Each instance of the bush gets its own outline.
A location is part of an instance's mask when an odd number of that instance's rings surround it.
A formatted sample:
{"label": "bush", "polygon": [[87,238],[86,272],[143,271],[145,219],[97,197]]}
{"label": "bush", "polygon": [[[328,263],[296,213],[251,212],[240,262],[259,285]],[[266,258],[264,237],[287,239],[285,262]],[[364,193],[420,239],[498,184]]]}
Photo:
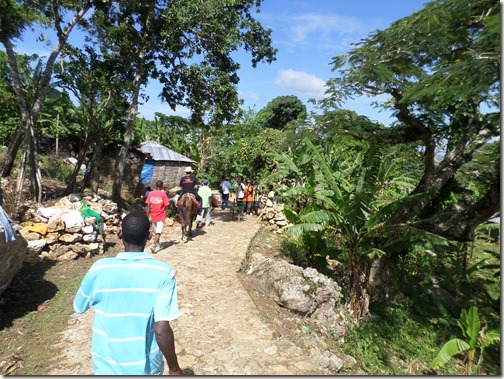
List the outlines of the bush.
{"label": "bush", "polygon": [[66,162],[64,160],[61,156],[51,155],[39,155],[40,163],[40,168],[43,176],[56,180],[61,181],[66,183],[71,176],[74,170],[74,165]]}

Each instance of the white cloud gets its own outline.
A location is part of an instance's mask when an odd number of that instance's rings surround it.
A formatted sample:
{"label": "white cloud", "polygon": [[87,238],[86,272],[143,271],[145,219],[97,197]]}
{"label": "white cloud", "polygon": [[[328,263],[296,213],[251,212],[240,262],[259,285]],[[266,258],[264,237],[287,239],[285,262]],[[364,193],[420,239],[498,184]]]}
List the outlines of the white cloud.
{"label": "white cloud", "polygon": [[276,43],[283,45],[296,50],[301,47],[308,48],[313,48],[338,54],[349,50],[352,42],[355,42],[369,33],[370,29],[369,25],[354,17],[329,14],[306,13],[295,15],[286,15],[280,16],[277,22],[281,26],[277,30]]}
{"label": "white cloud", "polygon": [[294,17],[292,20],[293,22],[291,26],[295,43],[296,42],[303,42],[311,36],[309,35],[315,35],[324,39],[330,37],[333,33],[344,34],[348,35],[349,34],[361,33],[362,29],[366,29],[362,23],[353,17],[345,17],[334,15],[308,14],[304,14]]}
{"label": "white cloud", "polygon": [[246,91],[238,90],[238,92],[239,96],[245,100],[261,101],[263,100],[263,96],[260,94],[256,92],[252,91]]}
{"label": "white cloud", "polygon": [[304,95],[308,97],[320,98],[324,97],[324,93],[326,89],[325,82],[321,79],[311,74],[304,72],[292,70],[280,70],[275,80],[275,84],[279,86],[286,91],[290,91]]}

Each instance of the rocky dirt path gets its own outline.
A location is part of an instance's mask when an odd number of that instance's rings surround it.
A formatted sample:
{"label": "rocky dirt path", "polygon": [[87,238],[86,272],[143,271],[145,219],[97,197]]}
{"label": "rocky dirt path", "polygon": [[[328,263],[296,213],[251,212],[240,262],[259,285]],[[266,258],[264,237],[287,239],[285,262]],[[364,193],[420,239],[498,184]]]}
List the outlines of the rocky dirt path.
{"label": "rocky dirt path", "polygon": [[[174,330],[179,363],[186,372],[198,375],[322,375],[331,374],[320,363],[320,356],[314,357],[311,351],[276,332],[274,326],[263,318],[239,278],[238,271],[252,239],[259,229],[259,225],[253,217],[240,221],[233,220],[229,212],[215,210],[212,225],[195,231],[192,239],[187,242],[180,242],[180,227],[161,237],[161,249],[155,256],[175,268],[181,317],[171,323]],[[59,361],[48,374],[53,375],[92,375],[91,344],[92,312],[82,315],[72,315],[67,329],[59,339],[58,345],[63,351]]]}

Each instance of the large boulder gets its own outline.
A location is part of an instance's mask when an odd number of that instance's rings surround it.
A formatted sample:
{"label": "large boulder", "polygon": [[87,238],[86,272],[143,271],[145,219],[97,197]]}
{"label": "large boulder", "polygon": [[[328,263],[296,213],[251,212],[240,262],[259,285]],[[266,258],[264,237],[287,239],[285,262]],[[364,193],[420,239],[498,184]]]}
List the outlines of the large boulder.
{"label": "large boulder", "polygon": [[[0,217],[0,296],[10,284],[12,280],[21,268],[27,254],[28,246],[27,241],[22,236],[18,230],[11,225],[2,208],[0,206],[0,212],[2,217]],[[5,228],[9,228],[10,230],[7,234]],[[9,242],[9,232],[11,237]]]}
{"label": "large boulder", "polygon": [[[257,287],[266,295],[270,297],[280,305],[315,321],[341,327],[345,324],[344,312],[339,306],[339,301],[341,294],[341,289],[337,283],[312,268],[304,268],[290,264],[286,261],[267,258],[259,254],[252,254],[247,260],[242,269],[254,282]],[[344,330],[339,330],[339,336],[344,335]]]}

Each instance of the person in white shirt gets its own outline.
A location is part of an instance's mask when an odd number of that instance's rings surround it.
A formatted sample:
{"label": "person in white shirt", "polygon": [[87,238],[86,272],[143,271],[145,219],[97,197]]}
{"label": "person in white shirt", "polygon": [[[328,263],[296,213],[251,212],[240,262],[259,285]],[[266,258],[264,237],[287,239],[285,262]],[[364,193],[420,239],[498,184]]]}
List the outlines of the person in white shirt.
{"label": "person in white shirt", "polygon": [[222,210],[227,209],[225,208],[229,209],[229,197],[232,186],[231,185],[228,178],[226,177],[220,184],[222,196],[222,199],[221,204]]}

